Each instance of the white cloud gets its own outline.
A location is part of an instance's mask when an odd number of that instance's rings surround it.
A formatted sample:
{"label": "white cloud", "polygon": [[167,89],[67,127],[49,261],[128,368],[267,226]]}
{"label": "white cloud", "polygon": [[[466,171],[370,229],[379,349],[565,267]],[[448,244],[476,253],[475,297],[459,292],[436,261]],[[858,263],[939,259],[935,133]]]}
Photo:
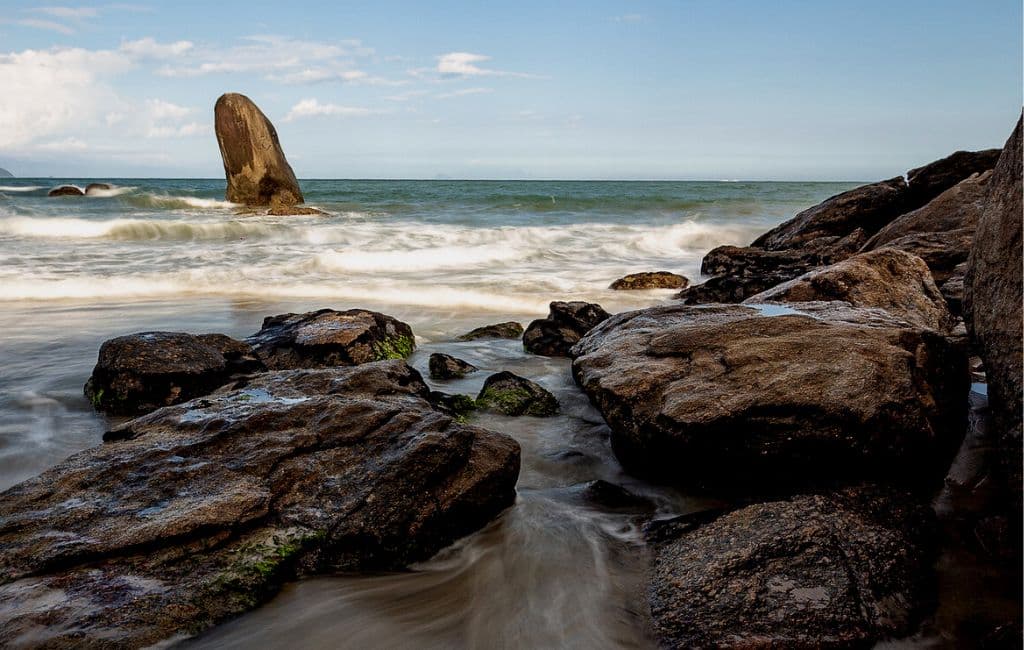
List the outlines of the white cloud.
{"label": "white cloud", "polygon": [[58,32],[67,35],[74,34],[75,30],[68,26],[54,21],[41,19],[20,19],[12,22],[15,24],[28,27]]}
{"label": "white cloud", "polygon": [[70,151],[84,151],[90,148],[88,144],[81,139],[76,137],[71,137],[63,139],[45,142],[36,145],[34,149],[45,151],[67,152]]}
{"label": "white cloud", "polygon": [[300,118],[320,116],[333,116],[356,117],[367,116],[379,112],[363,107],[354,107],[328,103],[322,105],[315,97],[302,100],[293,106],[284,118],[284,122],[290,122]]}
{"label": "white cloud", "polygon": [[166,59],[180,56],[193,49],[194,45],[191,41],[181,40],[171,43],[160,43],[149,37],[140,39],[122,42],[120,48],[122,52],[141,59]]}
{"label": "white cloud", "polygon": [[493,88],[483,87],[471,87],[457,90],[436,95],[437,98],[442,99],[459,97],[464,96],[489,93],[493,92]]}
{"label": "white cloud", "polygon": [[291,71],[279,74],[272,74],[267,76],[268,80],[289,84],[308,84],[332,81],[351,82],[363,80],[368,78],[367,73],[361,70],[351,69],[334,70],[327,68],[305,68],[300,70]]}
{"label": "white cloud", "polygon": [[90,7],[76,7],[51,6],[47,7],[41,7],[32,9],[32,11],[60,18],[69,19],[79,19],[95,17],[99,14],[98,9]]}
{"label": "white cloud", "polygon": [[[491,60],[491,56],[465,52],[450,52],[437,57],[436,72],[444,76],[474,77],[481,76],[498,76],[535,77],[535,75],[524,73],[499,70],[481,67],[477,64]],[[420,71],[411,71],[415,74]]]}

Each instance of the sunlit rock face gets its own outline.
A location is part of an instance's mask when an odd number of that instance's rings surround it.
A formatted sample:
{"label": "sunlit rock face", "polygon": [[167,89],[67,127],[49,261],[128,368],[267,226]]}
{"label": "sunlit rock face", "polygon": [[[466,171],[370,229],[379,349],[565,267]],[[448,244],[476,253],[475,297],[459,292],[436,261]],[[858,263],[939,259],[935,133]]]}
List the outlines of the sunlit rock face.
{"label": "sunlit rock face", "polygon": [[269,206],[278,210],[303,203],[304,199],[293,171],[286,159],[273,124],[248,97],[233,92],[220,96],[215,105],[215,130],[223,161],[227,182],[226,199],[231,202],[252,206]]}

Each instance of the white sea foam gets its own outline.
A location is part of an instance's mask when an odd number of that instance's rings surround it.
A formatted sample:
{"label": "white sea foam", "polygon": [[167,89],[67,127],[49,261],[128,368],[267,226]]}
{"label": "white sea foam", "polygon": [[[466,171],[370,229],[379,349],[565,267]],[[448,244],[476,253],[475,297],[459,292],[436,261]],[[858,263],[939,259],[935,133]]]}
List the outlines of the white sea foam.
{"label": "white sea foam", "polygon": [[39,191],[45,188],[42,186],[0,186],[0,192],[28,192]]}
{"label": "white sea foam", "polygon": [[121,187],[112,187],[108,189],[93,188],[86,191],[86,196],[100,198],[110,198],[130,193],[136,190],[138,188],[131,186],[125,186]]}

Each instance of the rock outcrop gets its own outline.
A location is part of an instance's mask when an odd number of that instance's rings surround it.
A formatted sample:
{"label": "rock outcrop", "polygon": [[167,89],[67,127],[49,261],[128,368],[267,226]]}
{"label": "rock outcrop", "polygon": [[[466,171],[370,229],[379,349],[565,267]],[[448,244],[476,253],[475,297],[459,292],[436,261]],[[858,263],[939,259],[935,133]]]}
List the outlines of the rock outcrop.
{"label": "rock outcrop", "polygon": [[923,205],[955,185],[974,174],[978,174],[994,168],[1001,155],[1001,149],[990,149],[975,152],[965,151],[958,151],[944,158],[908,171],[906,175],[912,203],[919,205]]}
{"label": "rock outcrop", "polygon": [[268,368],[276,370],[354,365],[378,360],[407,358],[415,348],[414,335],[409,325],[385,314],[359,309],[340,311],[324,309],[301,314],[290,313],[265,318],[261,330],[247,339]]}
{"label": "rock outcrop", "polygon": [[795,279],[748,298],[745,302],[749,304],[780,302],[793,303],[823,301],[843,301],[855,307],[875,307],[883,309],[899,318],[918,326],[946,333],[955,326],[956,320],[949,311],[944,298],[935,284],[928,267],[921,259],[909,253],[893,248],[883,248],[878,250],[860,254],[835,264],[813,270]]}
{"label": "rock outcrop", "polygon": [[267,206],[279,210],[302,203],[304,199],[293,171],[285,157],[275,129],[271,122],[249,98],[241,94],[230,93],[220,96],[215,105],[215,129],[227,180],[226,200],[249,206]]}
{"label": "rock outcrop", "polygon": [[665,271],[635,273],[627,275],[613,282],[609,288],[613,290],[637,290],[660,289],[682,289],[689,285],[689,280],[684,276]]}
{"label": "rock outcrop", "polygon": [[615,315],[589,332],[573,349],[573,376],[610,425],[613,451],[630,472],[679,484],[736,488],[752,486],[758,493],[833,480],[883,477],[900,481],[928,483],[943,474],[964,430],[968,373],[964,347],[934,331],[913,326],[879,309],[856,308],[834,303],[792,303],[773,314],[747,306],[664,306]]}
{"label": "rock outcrop", "polygon": [[85,387],[85,394],[96,409],[112,414],[133,415],[148,412],[161,407],[184,402],[209,393],[225,384],[236,374],[253,372],[265,369],[249,345],[221,334],[196,335],[173,332],[143,332],[115,338],[104,342],[100,349],[97,363]]}
{"label": "rock outcrop", "polygon": [[932,512],[906,495],[864,485],[837,492],[797,496],[784,500],[756,504],[724,512],[700,513],[650,525],[646,533],[653,550],[652,580],[648,591],[655,636],[664,648],[831,648],[869,647],[881,639],[910,635],[921,613],[919,606],[930,586],[927,579],[934,556]]}
{"label": "rock outcrop", "polygon": [[519,465],[518,443],[504,435],[461,424],[432,408],[421,376],[402,361],[386,361],[347,368],[274,372],[194,401],[162,409],[117,427],[107,437],[111,442],[87,450],[0,495],[0,646],[33,645],[57,648],[147,646],[193,634],[269,599],[288,580],[326,570],[394,570],[427,558],[452,541],[483,526],[514,501]]}
{"label": "rock outcrop", "polygon": [[488,410],[511,416],[527,416],[545,417],[555,415],[559,409],[558,401],[551,393],[537,383],[509,372],[505,371],[490,376],[486,380],[476,400],[477,407],[483,410]]}
{"label": "rock outcrop", "polygon": [[63,196],[84,196],[83,190],[75,186],[65,185],[51,189],[48,193],[48,196],[52,197]]}
{"label": "rock outcrop", "polygon": [[430,355],[428,362],[429,371],[431,378],[439,380],[444,380],[461,378],[468,374],[477,371],[477,367],[465,361],[449,355],[441,353],[434,353]]}
{"label": "rock outcrop", "polygon": [[524,348],[529,353],[546,356],[568,356],[570,348],[589,330],[610,316],[600,305],[578,301],[570,302],[555,301],[549,304],[549,314],[547,318],[534,320],[527,328],[523,335]]}
{"label": "rock outcrop", "polygon": [[521,324],[513,321],[478,327],[456,338],[463,342],[485,338],[519,339],[523,334],[524,330]]}

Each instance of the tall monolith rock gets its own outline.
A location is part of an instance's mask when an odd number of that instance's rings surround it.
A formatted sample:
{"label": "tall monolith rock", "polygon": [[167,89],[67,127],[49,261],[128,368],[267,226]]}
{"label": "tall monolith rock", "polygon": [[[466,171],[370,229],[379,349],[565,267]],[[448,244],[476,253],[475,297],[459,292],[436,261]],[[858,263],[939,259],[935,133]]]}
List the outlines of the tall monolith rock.
{"label": "tall monolith rock", "polygon": [[248,97],[235,93],[225,93],[215,103],[215,130],[223,161],[227,181],[226,200],[250,206],[269,206],[281,208],[303,203],[304,199],[293,171],[286,159],[273,124]]}

